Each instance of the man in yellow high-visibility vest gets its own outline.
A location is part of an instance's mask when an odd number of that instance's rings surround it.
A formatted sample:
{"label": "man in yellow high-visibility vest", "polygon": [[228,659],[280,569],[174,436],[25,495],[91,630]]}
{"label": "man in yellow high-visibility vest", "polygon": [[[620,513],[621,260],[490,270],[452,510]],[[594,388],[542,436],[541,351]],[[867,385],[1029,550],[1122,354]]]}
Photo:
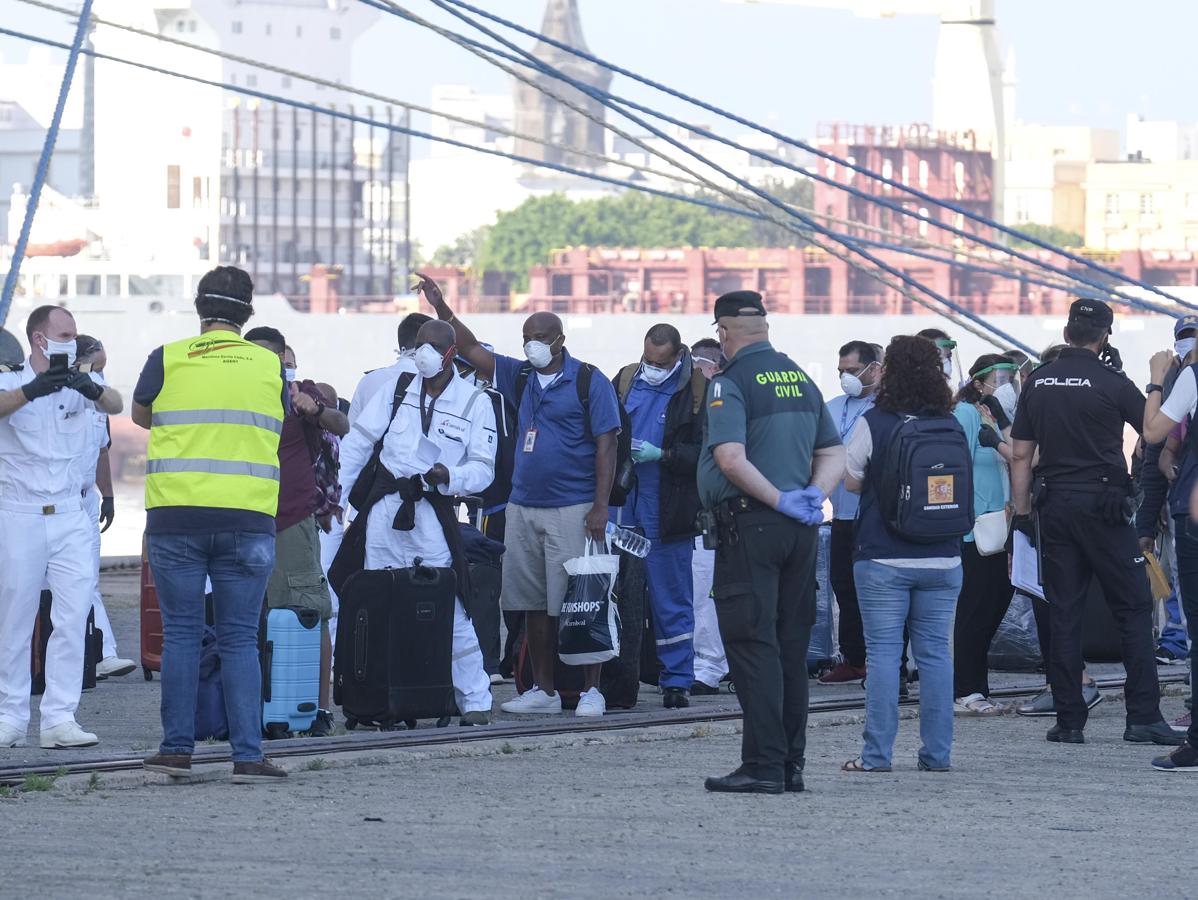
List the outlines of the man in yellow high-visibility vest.
{"label": "man in yellow high-visibility vest", "polygon": [[234,766],[233,782],[275,781],[287,774],[264,758],[261,747],[261,674],[257,642],[263,597],[274,563],[275,521],[278,499],[278,445],[289,400],[278,355],[241,338],[241,329],[252,314],[252,280],[243,270],[220,266],[200,279],[195,303],[201,324],[200,335],[166,345],[151,352],[134,392],[133,421],[150,431],[146,475],[147,545],[163,617],[162,698],[163,739],[158,753],[145,761],[145,769],[177,777],[190,775],[204,610],[205,580],[211,579],[216,630]]}

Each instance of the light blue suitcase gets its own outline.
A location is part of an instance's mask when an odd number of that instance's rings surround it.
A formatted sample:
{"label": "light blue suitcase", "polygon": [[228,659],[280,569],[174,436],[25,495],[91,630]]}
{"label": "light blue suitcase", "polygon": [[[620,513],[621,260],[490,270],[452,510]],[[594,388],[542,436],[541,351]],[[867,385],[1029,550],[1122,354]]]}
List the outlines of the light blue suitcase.
{"label": "light blue suitcase", "polygon": [[318,707],[321,644],[320,617],[316,610],[294,607],[270,609],[267,615],[261,655],[263,698],[263,727],[268,737],[285,737],[288,732],[301,732],[309,730],[314,722]]}

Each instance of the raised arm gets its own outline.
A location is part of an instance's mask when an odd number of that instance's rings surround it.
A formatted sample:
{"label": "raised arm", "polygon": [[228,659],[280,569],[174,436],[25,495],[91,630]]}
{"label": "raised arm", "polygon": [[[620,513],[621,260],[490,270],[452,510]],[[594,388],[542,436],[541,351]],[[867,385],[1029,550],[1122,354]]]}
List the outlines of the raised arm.
{"label": "raised arm", "polygon": [[494,381],[495,361],[494,354],[481,345],[471,330],[459,320],[445,301],[442,292],[436,282],[428,276],[418,272],[417,277],[421,279],[417,290],[423,294],[435,311],[440,320],[447,322],[453,326],[458,353],[472,364],[481,377],[488,381]]}

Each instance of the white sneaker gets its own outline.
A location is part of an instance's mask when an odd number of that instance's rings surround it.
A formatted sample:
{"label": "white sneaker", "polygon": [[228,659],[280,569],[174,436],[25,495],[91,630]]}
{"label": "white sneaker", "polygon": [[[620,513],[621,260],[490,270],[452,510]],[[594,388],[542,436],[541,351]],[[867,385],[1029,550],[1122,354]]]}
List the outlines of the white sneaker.
{"label": "white sneaker", "polygon": [[26,736],[24,732],[20,731],[14,727],[0,722],[0,749],[17,748],[26,746]]}
{"label": "white sneaker", "polygon": [[504,683],[504,677],[498,673],[494,673],[489,676],[489,680],[491,685],[498,685]]}
{"label": "white sneaker", "polygon": [[562,710],[561,699],[558,693],[550,695],[534,685],[530,690],[505,703],[501,704],[501,709],[506,712],[520,714],[560,714]]}
{"label": "white sneaker", "polygon": [[94,734],[85,731],[73,720],[68,720],[50,728],[42,730],[40,736],[40,746],[44,749],[61,749],[92,746],[98,744],[98,737]]}
{"label": "white sneaker", "polygon": [[117,677],[129,674],[136,669],[136,663],[132,660],[113,656],[105,658],[98,663],[96,669],[97,677]]}
{"label": "white sneaker", "polygon": [[606,710],[605,698],[598,688],[592,688],[582,694],[575,712],[577,717],[600,717],[604,715]]}

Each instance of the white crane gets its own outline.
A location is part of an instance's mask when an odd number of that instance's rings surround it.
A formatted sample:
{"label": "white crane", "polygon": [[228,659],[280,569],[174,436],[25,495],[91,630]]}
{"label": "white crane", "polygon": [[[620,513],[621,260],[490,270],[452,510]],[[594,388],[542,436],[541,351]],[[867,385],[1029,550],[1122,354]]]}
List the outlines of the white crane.
{"label": "white crane", "polygon": [[861,18],[888,18],[903,15],[937,15],[941,23],[933,83],[933,128],[939,131],[964,133],[973,130],[980,147],[989,146],[994,159],[995,214],[1001,221],[1004,177],[1006,115],[1004,109],[1004,74],[995,19],[996,0],[723,0],[728,3],[768,3],[850,11]]}

